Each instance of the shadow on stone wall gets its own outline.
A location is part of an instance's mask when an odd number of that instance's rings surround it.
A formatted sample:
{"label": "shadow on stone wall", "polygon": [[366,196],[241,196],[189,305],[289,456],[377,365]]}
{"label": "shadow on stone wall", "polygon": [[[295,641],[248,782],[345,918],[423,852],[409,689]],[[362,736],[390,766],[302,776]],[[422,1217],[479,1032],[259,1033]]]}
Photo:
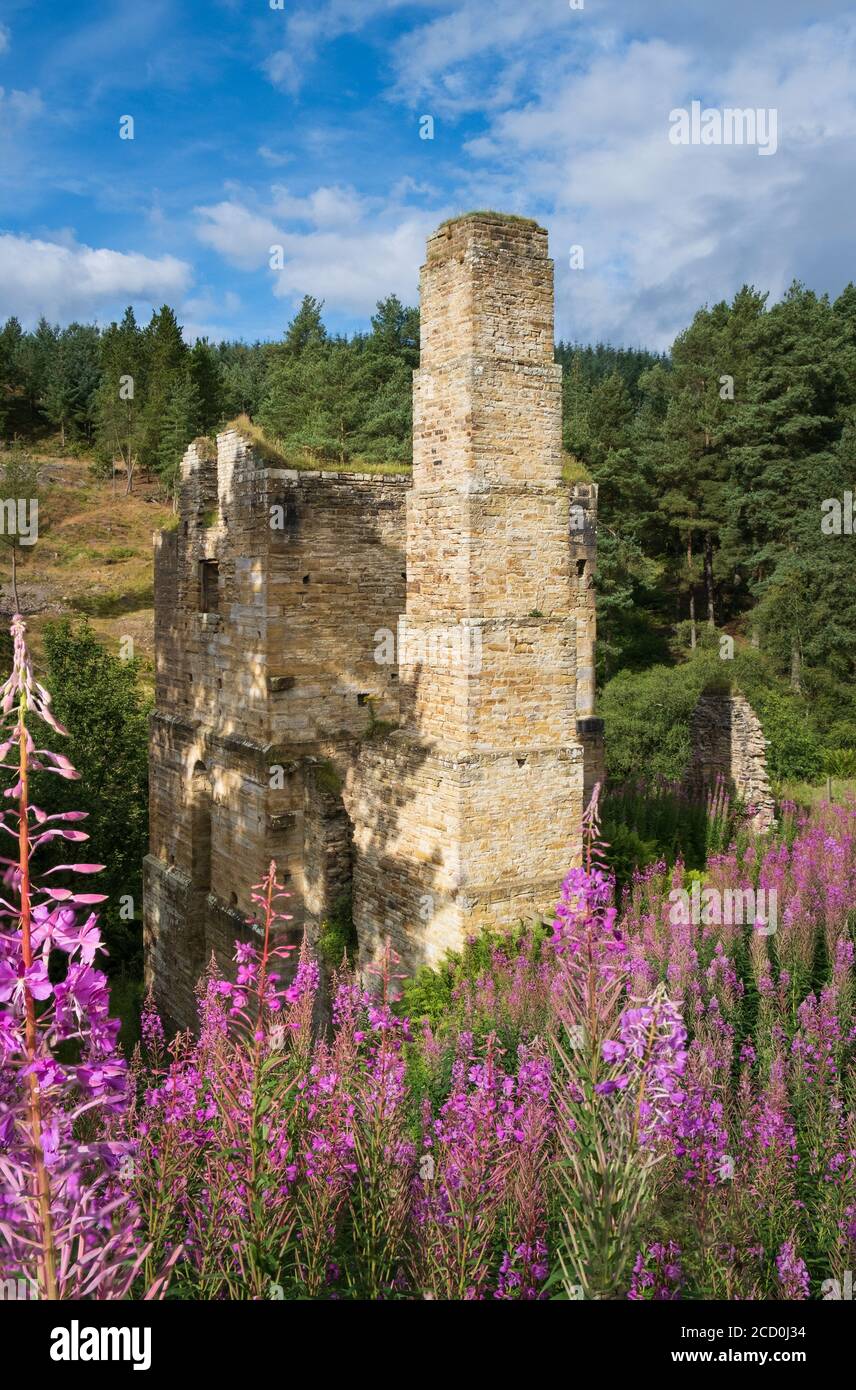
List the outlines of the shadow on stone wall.
{"label": "shadow on stone wall", "polygon": [[692,755],[685,781],[691,793],[699,798],[709,794],[721,779],[749,812],[752,828],[759,832],[767,831],[775,822],[775,803],[767,771],[766,742],[761,724],[753,708],[740,692],[723,686],[712,686],[703,692],[692,715],[691,726]]}

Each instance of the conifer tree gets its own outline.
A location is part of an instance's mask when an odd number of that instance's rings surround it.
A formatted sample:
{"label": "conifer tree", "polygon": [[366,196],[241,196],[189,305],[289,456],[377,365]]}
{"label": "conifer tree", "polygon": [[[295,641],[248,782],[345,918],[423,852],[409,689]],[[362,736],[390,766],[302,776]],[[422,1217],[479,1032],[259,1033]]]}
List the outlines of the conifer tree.
{"label": "conifer tree", "polygon": [[112,323],[103,335],[101,347],[102,376],[96,406],[96,455],[101,471],[106,469],[110,478],[115,478],[115,461],[121,461],[126,477],[126,495],[132,491],[134,474],[142,448],[145,424],[144,411],[146,402],[147,368],[145,338],[136,321],[133,310],[129,305],[120,324]]}
{"label": "conifer tree", "polygon": [[169,306],[164,305],[153,316],[143,335],[143,343],[146,366],[146,396],[143,414],[143,434],[139,458],[144,468],[158,470],[161,464],[160,446],[166,408],[178,378],[185,373],[189,352],[174,312]]}
{"label": "conifer tree", "polygon": [[199,424],[200,431],[207,434],[214,430],[223,418],[223,394],[220,364],[216,353],[205,339],[198,339],[190,352],[190,373],[198,395],[200,407]]}
{"label": "conifer tree", "polygon": [[203,408],[198,389],[189,369],[175,377],[164,407],[159,439],[157,469],[165,489],[177,506],[177,492],[181,460],[188,446],[200,433]]}
{"label": "conifer tree", "polygon": [[303,300],[300,308],[288,327],[283,340],[282,349],[286,357],[298,356],[307,349],[316,348],[327,341],[327,334],[321,318],[322,302],[307,294]]}
{"label": "conifer tree", "polygon": [[96,326],[73,323],[58,334],[54,351],[48,364],[43,403],[44,411],[50,421],[60,428],[62,448],[66,445],[67,431],[80,432],[90,435],[94,422],[96,398],[100,379],[100,335]]}

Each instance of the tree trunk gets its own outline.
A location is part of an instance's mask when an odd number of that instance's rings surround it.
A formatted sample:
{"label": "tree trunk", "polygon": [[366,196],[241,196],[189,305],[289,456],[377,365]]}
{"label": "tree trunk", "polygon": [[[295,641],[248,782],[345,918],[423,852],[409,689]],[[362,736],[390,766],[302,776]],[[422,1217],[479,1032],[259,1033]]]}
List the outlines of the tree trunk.
{"label": "tree trunk", "polygon": [[704,566],[707,597],[708,622],[711,627],[715,627],[715,602],[713,568],[713,542],[711,534],[706,532],[705,539]]}
{"label": "tree trunk", "polygon": [[793,690],[798,693],[802,693],[802,685],[801,672],[802,658],[801,649],[798,637],[792,638],[791,653],[791,666],[790,683]]}
{"label": "tree trunk", "polygon": [[693,557],[692,536],[690,535],[687,542],[687,558],[689,593],[689,618],[691,625],[691,649],[695,650],[697,646],[696,611],[695,606],[695,597],[692,570]]}

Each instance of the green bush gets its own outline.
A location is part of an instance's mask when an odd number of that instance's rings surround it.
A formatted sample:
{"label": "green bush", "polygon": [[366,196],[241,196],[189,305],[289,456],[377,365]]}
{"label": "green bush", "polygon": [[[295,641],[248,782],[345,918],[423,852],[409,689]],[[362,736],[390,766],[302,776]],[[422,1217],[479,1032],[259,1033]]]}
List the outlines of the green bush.
{"label": "green bush", "polygon": [[539,953],[542,942],[550,935],[547,925],[527,926],[521,922],[517,927],[502,931],[485,929],[467,940],[461,952],[450,952],[438,967],[422,966],[413,977],[405,980],[397,1012],[416,1022],[427,1020],[435,1030],[453,1011],[453,992],[464,981],[473,982],[490,971],[494,952],[498,947],[509,957],[515,957],[523,948]]}
{"label": "green bush", "polygon": [[63,620],[45,626],[44,634],[48,680],[57,717],[71,732],[66,740],[47,735],[50,746],[59,747],[81,773],[81,781],[64,781],[44,773],[34,777],[34,790],[39,801],[51,812],[74,809],[89,813],[83,828],[90,837],[84,858],[107,865],[94,887],[109,895],[102,914],[112,974],[124,966],[133,977],[140,975],[142,960],[142,860],[148,849],[148,702],[138,683],[138,663],[121,659],[106,650],[86,620]]}
{"label": "green bush", "polygon": [[[676,666],[656,666],[642,672],[623,671],[605,686],[601,699],[601,712],[605,720],[607,773],[609,780],[620,784],[659,775],[673,782],[681,779],[691,758],[690,724],[696,703],[703,692],[741,690],[756,711],[768,743],[768,768],[774,781],[815,781],[822,775],[822,739],[812,722],[812,701],[792,692],[762,654],[743,649],[727,662],[720,659],[717,651],[701,648],[688,660]],[[841,748],[849,747],[849,738],[842,736],[837,743]]]}
{"label": "green bush", "polygon": [[659,859],[659,847],[655,839],[645,839],[632,827],[616,822],[608,821],[605,817],[602,828],[603,835],[608,847],[606,856],[608,865],[615,875],[616,883],[616,894],[619,898],[622,890],[631,881],[634,870],[643,868]]}
{"label": "green bush", "polygon": [[602,694],[600,707],[605,723],[607,775],[610,781],[625,783],[642,776],[649,778],[659,775],[669,780],[680,780],[689,764],[691,752],[690,735],[691,716],[702,691],[717,675],[721,664],[716,656],[705,652],[678,666],[656,666],[639,673],[623,671],[606,685]]}
{"label": "green bush", "polygon": [[820,740],[809,724],[807,713],[803,703],[796,697],[772,690],[756,695],[754,704],[768,742],[768,771],[773,781],[816,781],[822,774],[823,766]]}
{"label": "green bush", "polygon": [[343,893],[334,902],[329,918],[322,923],[317,940],[317,952],[323,964],[329,969],[334,970],[341,966],[344,957],[352,965],[356,963],[358,942],[352,914],[352,901],[350,893]]}
{"label": "green bush", "polygon": [[848,779],[856,777],[856,748],[829,748],[822,751],[822,766],[824,774],[835,779]]}

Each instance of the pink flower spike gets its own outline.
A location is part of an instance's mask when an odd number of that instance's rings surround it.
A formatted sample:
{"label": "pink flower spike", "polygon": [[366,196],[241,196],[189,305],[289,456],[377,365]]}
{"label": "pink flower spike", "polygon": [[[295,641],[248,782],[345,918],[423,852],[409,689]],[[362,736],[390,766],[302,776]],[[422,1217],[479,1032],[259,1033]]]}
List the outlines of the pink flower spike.
{"label": "pink flower spike", "polygon": [[102,864],[92,863],[75,863],[69,864],[57,865],[44,872],[43,877],[59,872],[66,871],[74,872],[82,874],[91,874],[101,872],[106,866]]}

